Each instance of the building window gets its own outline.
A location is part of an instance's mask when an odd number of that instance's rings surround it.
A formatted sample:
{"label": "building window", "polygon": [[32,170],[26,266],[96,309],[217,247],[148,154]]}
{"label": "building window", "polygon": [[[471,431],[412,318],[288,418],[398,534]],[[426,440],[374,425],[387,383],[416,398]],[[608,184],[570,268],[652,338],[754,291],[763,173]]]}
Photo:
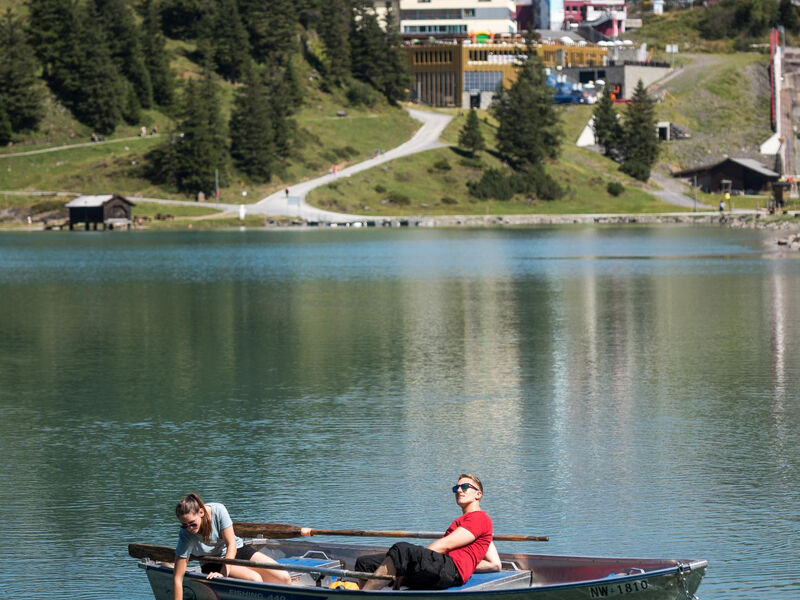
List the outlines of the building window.
{"label": "building window", "polygon": [[475,9],[465,9],[464,8],[463,13],[464,18],[473,17],[475,17]]}
{"label": "building window", "polygon": [[464,71],[464,91],[483,91],[494,92],[502,82],[503,78],[502,72],[480,71]]}

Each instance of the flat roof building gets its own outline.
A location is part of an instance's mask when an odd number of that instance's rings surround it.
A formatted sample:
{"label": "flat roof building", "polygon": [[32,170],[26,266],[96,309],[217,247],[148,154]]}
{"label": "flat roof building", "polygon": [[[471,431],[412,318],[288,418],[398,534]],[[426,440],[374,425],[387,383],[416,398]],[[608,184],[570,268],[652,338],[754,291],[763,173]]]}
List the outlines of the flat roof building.
{"label": "flat roof building", "polygon": [[516,17],[517,8],[515,0],[375,0],[375,7],[379,17],[383,17],[388,7],[392,8],[399,22],[399,31],[405,37],[447,37],[489,34],[513,34],[517,32]]}

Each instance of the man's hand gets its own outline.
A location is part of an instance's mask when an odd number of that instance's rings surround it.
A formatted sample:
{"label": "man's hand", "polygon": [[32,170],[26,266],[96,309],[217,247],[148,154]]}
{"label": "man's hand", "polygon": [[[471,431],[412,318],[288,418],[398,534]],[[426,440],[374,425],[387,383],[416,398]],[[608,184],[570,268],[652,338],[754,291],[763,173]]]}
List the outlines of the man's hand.
{"label": "man's hand", "polygon": [[475,535],[464,527],[458,527],[448,535],[434,541],[426,547],[429,549],[444,554],[456,549],[467,545],[471,543],[476,539]]}

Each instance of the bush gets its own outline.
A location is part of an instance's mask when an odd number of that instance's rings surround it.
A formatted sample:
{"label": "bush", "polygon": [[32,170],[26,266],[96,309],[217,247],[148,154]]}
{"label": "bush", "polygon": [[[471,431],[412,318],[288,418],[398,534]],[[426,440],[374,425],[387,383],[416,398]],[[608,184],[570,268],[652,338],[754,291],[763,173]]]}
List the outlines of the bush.
{"label": "bush", "polygon": [[563,188],[549,175],[545,171],[541,166],[537,166],[530,169],[525,175],[528,182],[528,190],[532,190],[536,195],[537,198],[548,201],[555,200],[563,197],[565,192]]}
{"label": "bush", "polygon": [[616,197],[621,195],[625,190],[624,186],[621,183],[614,181],[608,183],[606,188],[608,193],[612,196]]}
{"label": "bush", "polygon": [[387,197],[387,201],[391,204],[399,206],[406,206],[410,205],[410,198],[404,194],[394,191],[389,193]]}
{"label": "bush", "polygon": [[650,167],[646,164],[640,161],[634,160],[630,160],[623,163],[620,168],[623,172],[638,180],[645,182],[649,179],[650,173]]}
{"label": "bush", "polygon": [[358,106],[363,105],[369,107],[374,106],[377,100],[377,94],[372,87],[365,83],[355,80],[350,83],[346,92],[346,96],[349,103],[353,106]]}
{"label": "bush", "polygon": [[515,193],[524,193],[530,191],[530,186],[523,175],[512,173],[508,175],[502,170],[493,168],[489,168],[483,174],[480,180],[468,182],[467,186],[470,194],[482,200],[494,199],[506,201],[512,198]]}
{"label": "bush", "polygon": [[441,198],[441,202],[446,205],[453,205],[458,203],[457,200],[451,197],[446,196]]}
{"label": "bush", "polygon": [[429,171],[450,171],[452,168],[448,160],[444,158],[442,158],[433,163],[432,167]]}
{"label": "bush", "polygon": [[374,187],[375,192],[382,194],[386,192],[387,191],[385,187],[379,184]]}

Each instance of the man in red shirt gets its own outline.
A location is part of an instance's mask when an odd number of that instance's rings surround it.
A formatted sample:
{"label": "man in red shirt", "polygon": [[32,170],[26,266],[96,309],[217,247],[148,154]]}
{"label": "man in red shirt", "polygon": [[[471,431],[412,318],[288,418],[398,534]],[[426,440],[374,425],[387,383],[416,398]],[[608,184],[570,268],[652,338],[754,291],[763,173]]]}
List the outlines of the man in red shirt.
{"label": "man in red shirt", "polygon": [[[402,542],[393,545],[384,557],[365,556],[358,559],[355,566],[357,571],[373,571],[377,574],[398,576],[396,587],[403,585],[413,589],[439,589],[464,585],[474,572],[499,571],[501,567],[498,553],[492,541],[492,523],[487,513],[481,510],[480,501],[483,495],[483,485],[475,475],[461,474],[453,490],[457,504],[462,510],[462,515],[452,522],[443,536],[425,547]],[[361,588],[365,590],[379,589],[387,584],[384,580],[367,580]]]}

